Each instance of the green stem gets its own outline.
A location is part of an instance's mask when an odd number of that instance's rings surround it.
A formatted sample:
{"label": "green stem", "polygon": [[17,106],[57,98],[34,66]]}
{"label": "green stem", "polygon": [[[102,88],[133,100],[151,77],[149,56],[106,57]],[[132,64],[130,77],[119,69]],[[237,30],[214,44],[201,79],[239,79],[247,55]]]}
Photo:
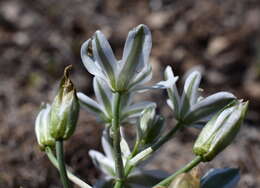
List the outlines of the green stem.
{"label": "green stem", "polygon": [[127,160],[126,165],[125,173],[125,177],[129,177],[128,176],[134,167],[135,166],[129,165],[129,160],[131,160],[138,152],[139,147],[140,143],[141,142],[137,139],[136,143],[135,144],[131,154]]}
{"label": "green stem", "polygon": [[[160,139],[154,144],[151,147],[147,148],[140,153],[138,154],[137,158],[141,155],[142,155],[141,158],[144,159],[148,156],[152,154],[151,153],[156,151],[157,150],[165,143],[172,138],[181,127],[183,127],[183,124],[180,122],[178,122],[174,128]],[[128,164],[126,168],[126,177],[128,176],[134,167],[136,165],[130,165]],[[133,159],[136,155],[136,152],[134,156],[133,154],[132,157]],[[138,160],[139,162],[139,159]]]}
{"label": "green stem", "polygon": [[183,173],[188,172],[193,168],[199,164],[202,160],[202,157],[200,156],[198,156],[195,158],[182,168],[180,169],[170,176],[157,184],[154,186],[152,187],[154,188],[162,186],[162,187],[167,186],[169,185],[176,176]]}
{"label": "green stem", "polygon": [[[92,188],[92,187],[83,181],[68,170],[67,169],[68,178],[77,185],[82,188]],[[58,169],[59,169],[58,164],[58,162],[52,151],[52,149],[48,147],[46,147],[45,151],[49,159],[54,166],[55,167]]]}
{"label": "green stem", "polygon": [[56,140],[56,153],[59,169],[61,180],[63,184],[64,188],[71,188],[70,183],[68,179],[67,173],[65,165],[63,149],[63,142],[62,140],[58,140],[57,142]]}
{"label": "green stem", "polygon": [[137,139],[136,143],[135,143],[134,147],[130,156],[130,158],[133,158],[138,152],[139,147],[140,143],[141,142]]}
{"label": "green stem", "polygon": [[122,188],[123,186],[123,181],[121,180],[117,180],[114,186],[114,188]]}
{"label": "green stem", "polygon": [[120,140],[121,142],[120,125],[120,111],[121,95],[120,93],[116,93],[115,95],[113,107],[113,118],[112,122],[113,136],[113,146],[115,161],[115,167],[117,178],[114,188],[120,188],[123,186],[124,172],[123,159],[122,161],[121,153]]}
{"label": "green stem", "polygon": [[184,125],[180,122],[178,122],[174,128],[160,139],[155,144],[151,146],[153,151],[156,151],[158,149],[165,143],[173,137],[173,135]]}

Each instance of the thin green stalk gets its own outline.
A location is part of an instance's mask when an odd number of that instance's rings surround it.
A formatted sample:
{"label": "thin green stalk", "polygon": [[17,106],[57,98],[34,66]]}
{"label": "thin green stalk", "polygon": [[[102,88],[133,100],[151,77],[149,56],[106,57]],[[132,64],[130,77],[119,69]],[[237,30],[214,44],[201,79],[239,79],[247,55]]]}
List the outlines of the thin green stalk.
{"label": "thin green stalk", "polygon": [[129,162],[138,152],[139,147],[140,143],[140,142],[137,138],[137,140],[131,153],[131,154],[127,160],[126,165],[125,173],[125,177],[129,177],[128,176],[134,167],[135,166],[129,165]]}
{"label": "thin green stalk", "polygon": [[[68,170],[67,169],[68,178],[77,185],[82,188],[92,188],[92,187],[83,181]],[[59,169],[58,164],[58,162],[51,149],[52,148],[46,147],[46,150],[45,151],[49,159],[54,166],[58,169]]]}
{"label": "thin green stalk", "polygon": [[115,161],[115,167],[117,178],[114,188],[120,188],[123,186],[124,172],[123,159],[122,161],[121,153],[120,140],[121,142],[120,123],[120,111],[121,95],[120,93],[116,93],[115,95],[113,107],[113,118],[112,122],[113,136],[113,146]]}
{"label": "thin green stalk", "polygon": [[141,142],[137,139],[136,143],[135,143],[134,147],[130,156],[130,158],[133,158],[138,152],[139,147],[140,143]]}
{"label": "thin green stalk", "polygon": [[178,122],[174,128],[160,139],[155,144],[151,146],[153,151],[156,151],[158,149],[165,143],[172,138],[175,133],[182,127],[183,127],[183,124],[180,122]]}
{"label": "thin green stalk", "polygon": [[117,180],[114,186],[114,188],[122,188],[123,186],[123,181],[121,180]]}
{"label": "thin green stalk", "polygon": [[170,176],[157,184],[154,186],[152,187],[154,188],[168,186],[176,176],[182,173],[188,172],[193,168],[199,164],[202,160],[202,157],[200,156],[198,156],[196,157],[186,165],[182,168],[180,169]]}
{"label": "thin green stalk", "polygon": [[[142,153],[146,153],[141,157],[144,158],[145,158],[153,152],[154,152],[159,149],[162,145],[172,138],[176,133],[183,125],[182,123],[178,122],[174,128],[160,139],[154,144],[148,148],[142,151],[140,154]],[[134,167],[134,165],[127,165],[126,170],[126,177],[128,176]],[[134,158],[136,154],[135,152],[135,155],[132,155],[132,158]]]}
{"label": "thin green stalk", "polygon": [[62,140],[58,140],[57,142],[56,140],[56,153],[59,169],[61,180],[63,184],[64,188],[71,188],[70,183],[68,179],[67,173],[65,165],[63,149],[63,142]]}

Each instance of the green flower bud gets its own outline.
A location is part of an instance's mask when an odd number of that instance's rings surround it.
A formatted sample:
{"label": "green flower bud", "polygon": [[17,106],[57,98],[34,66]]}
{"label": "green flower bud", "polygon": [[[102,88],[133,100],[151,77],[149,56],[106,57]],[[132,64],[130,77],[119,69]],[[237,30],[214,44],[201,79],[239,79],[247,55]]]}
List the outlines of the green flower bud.
{"label": "green flower bud", "polygon": [[197,155],[202,157],[203,161],[211,161],[215,156],[226,148],[233,140],[237,134],[243,121],[245,117],[246,111],[247,113],[248,102],[237,101],[237,102],[231,104],[227,106],[212,118],[205,126],[202,130],[195,143],[193,148],[193,152]]}
{"label": "green flower bud", "polygon": [[41,110],[37,116],[35,123],[35,131],[37,140],[41,150],[44,150],[46,146],[53,147],[55,144],[55,140],[50,134],[50,114],[51,108],[49,104],[46,104]]}
{"label": "green flower bud", "polygon": [[69,138],[74,132],[78,118],[79,110],[79,104],[75,89],[72,82],[69,78],[69,71],[71,68],[71,66],[65,67],[63,79],[61,81],[58,93],[55,98],[52,105],[51,112],[51,121],[50,132],[53,137],[57,140],[65,140]]}
{"label": "green flower bud", "polygon": [[143,138],[143,143],[144,145],[148,145],[153,143],[158,140],[159,137],[161,133],[164,126],[164,120],[163,116],[159,115],[156,115],[152,123],[151,124],[151,125],[147,131]]}
{"label": "green flower bud", "polygon": [[149,107],[144,110],[142,115],[140,119],[140,122],[138,126],[138,139],[142,141],[140,142],[144,145],[148,145],[154,142],[158,139],[161,132],[164,126],[164,119],[162,116],[158,115],[155,114],[155,106],[151,106],[153,107]]}

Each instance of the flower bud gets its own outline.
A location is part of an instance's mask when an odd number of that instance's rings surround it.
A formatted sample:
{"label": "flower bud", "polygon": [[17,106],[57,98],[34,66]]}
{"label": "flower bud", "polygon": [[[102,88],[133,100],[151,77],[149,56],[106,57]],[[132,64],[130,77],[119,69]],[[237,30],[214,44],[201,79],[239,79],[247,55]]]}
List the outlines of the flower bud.
{"label": "flower bud", "polygon": [[50,131],[52,136],[57,140],[65,140],[69,138],[73,133],[75,129],[78,118],[79,110],[79,104],[75,89],[72,82],[69,78],[69,70],[72,66],[67,66],[64,71],[64,75],[62,81],[61,81],[58,93],[56,96],[52,105],[51,112],[51,122]]}
{"label": "flower bud", "polygon": [[143,143],[144,145],[148,145],[153,143],[158,140],[159,137],[165,124],[164,123],[165,120],[164,120],[163,116],[159,115],[156,115],[154,118],[153,123],[152,121],[150,128],[149,126],[149,130],[147,130],[147,132],[143,138]]}
{"label": "flower bud", "polygon": [[247,112],[248,102],[237,101],[237,102],[231,104],[227,106],[212,118],[205,126],[202,130],[195,143],[193,149],[193,151],[196,155],[201,156],[203,161],[208,161],[212,160],[215,156],[226,148],[233,140],[237,134],[244,119],[246,112]]}
{"label": "flower bud", "polygon": [[141,141],[143,145],[148,145],[152,143],[157,140],[160,134],[164,124],[164,119],[162,116],[158,115],[155,114],[155,106],[151,106],[153,107],[149,107],[144,110],[142,115],[140,119],[140,122],[138,126],[138,137]]}
{"label": "flower bud", "polygon": [[140,129],[139,133],[140,137],[144,137],[143,136],[147,131],[151,125],[153,121],[155,114],[155,106],[151,107],[149,107],[145,109],[144,110],[140,119],[140,125],[139,129]]}
{"label": "flower bud", "polygon": [[41,150],[44,150],[46,146],[53,147],[55,144],[55,140],[50,134],[50,114],[51,108],[49,104],[46,104],[41,110],[37,116],[35,124],[35,131],[37,139],[39,145]]}

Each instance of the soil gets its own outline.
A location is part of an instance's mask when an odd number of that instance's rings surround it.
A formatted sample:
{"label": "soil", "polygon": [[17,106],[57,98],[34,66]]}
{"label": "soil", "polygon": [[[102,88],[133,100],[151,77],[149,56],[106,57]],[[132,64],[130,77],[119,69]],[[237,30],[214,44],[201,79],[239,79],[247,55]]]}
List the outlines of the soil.
{"label": "soil", "polygon": [[[97,30],[102,30],[108,38],[118,58],[121,56],[125,38],[129,30],[135,26],[142,23],[147,24],[152,31],[153,39],[153,48],[151,58],[154,73],[153,82],[160,81],[165,65],[171,65],[176,75],[182,76],[189,69],[195,67],[200,69],[203,74],[202,86],[206,95],[222,90],[230,91],[240,98],[250,101],[250,109],[245,124],[235,142],[230,146],[212,162],[201,166],[204,171],[211,167],[239,167],[241,171],[240,188],[255,188],[260,187],[260,164],[258,159],[260,154],[260,131],[259,127],[260,117],[260,1],[256,0],[217,0],[213,1],[207,0],[194,1],[190,0],[134,0],[130,1],[116,0],[107,1],[103,0],[65,0],[61,1],[49,0],[0,0],[0,157],[0,187],[49,188],[61,187],[57,171],[50,163],[44,153],[39,150],[34,133],[34,122],[41,102],[50,102],[55,94],[59,80],[66,65],[72,64],[74,68],[72,78],[78,90],[83,92],[93,98],[92,77],[85,69],[80,58],[80,45],[86,40]],[[73,169],[75,173],[90,183],[94,183],[100,175],[99,171],[95,169],[88,155],[89,149],[101,150],[100,141],[100,136],[103,126],[97,123],[94,117],[82,110],[76,132],[70,140],[66,142],[66,161]],[[159,168],[172,172],[186,163],[193,157],[191,153],[192,145],[199,131],[191,128],[183,131],[162,149],[158,153],[151,164],[145,167],[149,169]],[[155,101],[159,104],[159,111],[167,117],[168,127],[173,126],[172,115],[165,102],[166,93],[157,91],[140,97]]]}

